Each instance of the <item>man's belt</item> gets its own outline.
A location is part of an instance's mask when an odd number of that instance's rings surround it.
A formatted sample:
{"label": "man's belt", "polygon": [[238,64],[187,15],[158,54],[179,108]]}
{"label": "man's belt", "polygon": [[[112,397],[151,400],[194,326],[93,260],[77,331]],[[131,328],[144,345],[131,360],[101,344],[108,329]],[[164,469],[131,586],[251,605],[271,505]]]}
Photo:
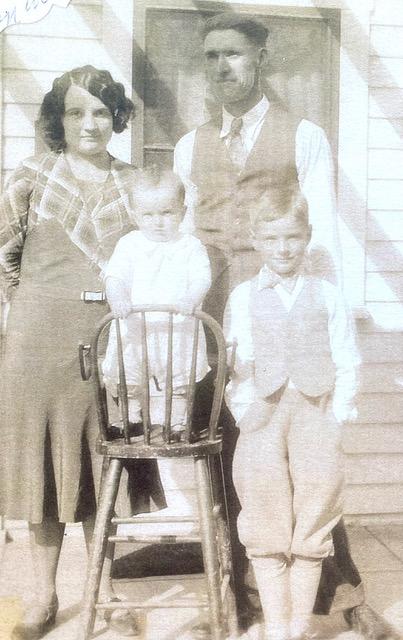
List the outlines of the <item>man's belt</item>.
{"label": "man's belt", "polygon": [[102,303],[106,302],[106,296],[105,292],[100,290],[98,291],[90,291],[86,290],[81,292],[81,300],[82,300],[86,303],[93,303],[95,302]]}

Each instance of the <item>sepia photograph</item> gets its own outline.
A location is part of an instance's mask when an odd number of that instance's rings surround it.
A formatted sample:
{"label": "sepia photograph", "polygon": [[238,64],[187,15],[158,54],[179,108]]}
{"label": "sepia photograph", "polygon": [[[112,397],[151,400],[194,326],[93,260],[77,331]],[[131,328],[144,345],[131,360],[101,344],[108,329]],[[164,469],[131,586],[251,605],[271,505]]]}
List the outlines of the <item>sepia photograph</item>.
{"label": "sepia photograph", "polygon": [[0,640],[117,640],[128,637],[143,640],[400,640],[403,630],[403,0],[0,0]]}

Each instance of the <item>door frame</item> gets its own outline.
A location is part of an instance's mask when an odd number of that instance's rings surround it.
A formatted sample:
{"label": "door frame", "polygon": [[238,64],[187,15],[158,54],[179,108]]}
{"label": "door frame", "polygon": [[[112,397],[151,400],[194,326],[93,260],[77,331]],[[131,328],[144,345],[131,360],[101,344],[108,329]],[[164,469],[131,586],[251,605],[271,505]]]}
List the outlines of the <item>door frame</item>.
{"label": "door frame", "polygon": [[[135,6],[133,31],[134,35],[133,66],[133,101],[135,102],[137,118],[134,124],[132,154],[133,160],[137,166],[143,166],[144,134],[144,104],[142,99],[144,78],[143,53],[145,49],[146,25],[146,13],[148,9],[167,10],[176,10],[194,12],[209,12],[220,7],[224,7],[224,3],[211,0],[205,0],[194,2],[190,0],[140,0]],[[272,16],[309,18],[313,20],[326,18],[331,32],[339,36],[339,21],[335,9],[320,10],[310,7],[279,7],[260,4],[247,4],[236,2],[226,2],[238,12],[243,13],[251,13],[263,16]],[[331,67],[337,71],[328,81],[328,95],[331,127],[330,136],[337,149],[338,129],[338,67],[335,52],[335,47],[330,45],[328,53]],[[164,151],[165,147],[158,146],[158,150]]]}

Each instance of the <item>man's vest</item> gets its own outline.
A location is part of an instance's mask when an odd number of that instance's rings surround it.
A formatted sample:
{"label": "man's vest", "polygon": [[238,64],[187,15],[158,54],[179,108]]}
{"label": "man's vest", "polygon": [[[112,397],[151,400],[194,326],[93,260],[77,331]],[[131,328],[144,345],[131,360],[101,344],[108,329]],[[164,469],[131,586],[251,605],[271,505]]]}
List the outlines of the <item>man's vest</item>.
{"label": "man's vest", "polygon": [[198,204],[195,211],[195,224],[198,236],[204,244],[219,247],[228,255],[243,249],[251,249],[249,229],[249,215],[258,194],[271,185],[297,180],[297,173],[295,163],[295,141],[296,131],[301,118],[294,115],[275,103],[271,103],[257,139],[247,159],[244,169],[238,174],[231,162],[224,139],[220,138],[221,120],[212,120],[198,128],[196,132],[192,161],[191,180],[198,188]]}
{"label": "man's vest", "polygon": [[252,321],[252,330],[255,358],[255,379],[259,395],[266,397],[278,390],[289,380],[306,396],[317,397],[332,390],[335,382],[335,366],[332,360],[328,326],[329,318],[320,278],[306,277],[303,287],[291,309],[287,311],[275,290],[271,288],[258,289],[258,276],[252,282],[250,301],[250,309]]}

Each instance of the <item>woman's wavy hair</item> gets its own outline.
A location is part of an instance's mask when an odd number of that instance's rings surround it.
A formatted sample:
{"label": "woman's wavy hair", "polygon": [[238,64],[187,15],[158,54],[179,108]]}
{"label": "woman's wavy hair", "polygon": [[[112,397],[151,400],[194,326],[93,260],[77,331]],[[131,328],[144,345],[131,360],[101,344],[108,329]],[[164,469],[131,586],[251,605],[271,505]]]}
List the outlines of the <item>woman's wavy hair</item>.
{"label": "woman's wavy hair", "polygon": [[44,97],[39,113],[38,126],[44,140],[52,151],[62,151],[66,146],[64,130],[62,119],[65,111],[65,96],[70,86],[76,85],[85,89],[94,96],[100,99],[110,111],[113,119],[113,132],[120,133],[125,129],[134,112],[134,106],[131,100],[126,97],[123,84],[114,81],[109,71],[97,69],[91,65],[87,65],[72,70],[55,79],[51,90]]}

